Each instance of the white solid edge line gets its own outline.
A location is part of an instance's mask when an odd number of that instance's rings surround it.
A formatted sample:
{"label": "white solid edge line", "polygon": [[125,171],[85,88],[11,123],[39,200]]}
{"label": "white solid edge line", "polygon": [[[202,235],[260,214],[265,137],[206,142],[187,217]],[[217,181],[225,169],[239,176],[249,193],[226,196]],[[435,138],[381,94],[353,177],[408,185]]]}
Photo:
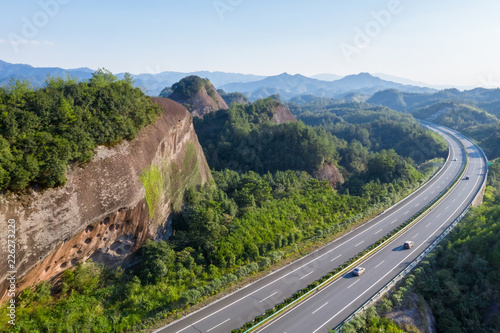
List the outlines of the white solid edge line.
{"label": "white solid edge line", "polygon": [[218,327],[224,324],[230,320],[230,318],[226,320],[206,331],[209,332]]}

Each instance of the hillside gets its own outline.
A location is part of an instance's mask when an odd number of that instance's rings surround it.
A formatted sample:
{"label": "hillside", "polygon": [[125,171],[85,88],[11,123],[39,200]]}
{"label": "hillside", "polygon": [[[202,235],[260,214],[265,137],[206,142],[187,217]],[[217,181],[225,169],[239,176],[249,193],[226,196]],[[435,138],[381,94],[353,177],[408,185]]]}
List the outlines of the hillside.
{"label": "hillside", "polygon": [[[41,281],[58,278],[63,271],[74,267],[90,258],[95,262],[116,265],[128,258],[148,240],[168,237],[172,234],[171,213],[182,206],[184,191],[187,187],[202,184],[211,178],[210,173],[193,127],[192,117],[186,109],[172,100],[158,98],[153,101],[160,107],[160,116],[152,118],[152,122],[128,140],[113,141],[113,145],[99,145],[87,155],[86,163],[72,164],[62,173],[66,181],[59,186],[41,191],[37,185],[16,193],[0,193],[0,215],[4,220],[13,219],[17,222],[16,227],[24,233],[17,239],[18,249],[16,253],[18,280],[18,291]],[[60,82],[57,86],[62,92],[76,89],[73,83]],[[106,91],[105,87],[128,86],[126,82],[102,83],[101,91]],[[3,286],[5,291],[5,275],[8,270],[4,261],[1,265]],[[117,110],[125,110],[125,105],[115,100]],[[56,108],[44,110],[55,115],[61,110]],[[3,229],[0,234],[7,240],[7,230]],[[3,248],[1,255],[7,257],[7,248]],[[71,146],[82,142],[65,141]],[[38,137],[48,137],[48,133],[42,133]],[[109,135],[112,128],[105,127]],[[41,95],[42,91],[36,90],[35,94]],[[26,115],[31,113],[23,107]],[[125,95],[121,95],[122,99],[126,102]],[[164,182],[151,182],[160,179]],[[36,142],[32,148],[36,150]],[[57,127],[62,130],[62,124]]]}
{"label": "hillside", "polygon": [[500,119],[479,108],[464,104],[450,102],[448,103],[439,103],[419,109],[414,112],[414,116],[421,119],[431,121],[452,128],[465,134],[473,138],[481,147],[490,159],[493,159],[500,156]]}
{"label": "hillside", "polygon": [[185,106],[194,116],[201,117],[211,112],[222,109],[226,111],[229,107],[208,79],[203,79],[197,76],[189,76],[176,83],[171,87],[172,93],[167,97]]}
{"label": "hillside", "polygon": [[433,104],[445,102],[452,102],[464,104],[468,104],[474,106],[488,109],[494,111],[500,100],[500,89],[494,89],[474,88],[476,89],[460,91],[457,89],[446,89],[431,94],[411,93],[393,89],[386,90],[375,93],[366,103],[377,105],[383,105],[402,112],[411,112],[419,108],[429,106]]}
{"label": "hillside", "polygon": [[247,105],[250,104],[250,100],[243,94],[238,92],[228,93],[221,89],[217,90],[221,97],[223,98],[227,105],[232,106],[230,105],[234,103],[239,104],[243,104]]}

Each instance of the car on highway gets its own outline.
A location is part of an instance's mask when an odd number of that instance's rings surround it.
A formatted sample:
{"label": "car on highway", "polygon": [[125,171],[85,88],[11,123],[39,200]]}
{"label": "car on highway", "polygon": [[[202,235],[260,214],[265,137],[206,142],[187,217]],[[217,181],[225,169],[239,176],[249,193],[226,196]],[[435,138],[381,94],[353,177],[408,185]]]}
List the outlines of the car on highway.
{"label": "car on highway", "polygon": [[453,161],[457,161],[457,158],[453,158]]}
{"label": "car on highway", "polygon": [[353,270],[352,274],[353,272],[353,275],[359,276],[363,274],[365,272],[365,268],[361,267],[357,267]]}
{"label": "car on highway", "polygon": [[470,176],[467,176],[463,179],[466,180],[470,180]]}
{"label": "car on highway", "polygon": [[405,241],[404,245],[402,246],[406,249],[409,249],[413,247],[414,246],[414,242],[412,241]]}

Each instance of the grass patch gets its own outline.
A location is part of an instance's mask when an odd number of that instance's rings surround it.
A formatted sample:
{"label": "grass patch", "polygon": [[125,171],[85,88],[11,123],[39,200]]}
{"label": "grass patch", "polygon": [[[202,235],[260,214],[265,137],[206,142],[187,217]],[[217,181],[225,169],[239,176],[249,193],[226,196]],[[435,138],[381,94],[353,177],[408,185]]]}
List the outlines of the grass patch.
{"label": "grass patch", "polygon": [[161,206],[166,203],[162,201],[170,202],[173,211],[180,211],[184,200],[184,191],[190,187],[202,184],[202,177],[196,148],[193,143],[188,143],[184,157],[179,165],[174,162],[170,162],[165,158],[159,166],[153,165],[146,169],[142,170],[140,179],[145,189],[145,195],[150,217],[156,223],[161,223],[161,217],[159,213]]}

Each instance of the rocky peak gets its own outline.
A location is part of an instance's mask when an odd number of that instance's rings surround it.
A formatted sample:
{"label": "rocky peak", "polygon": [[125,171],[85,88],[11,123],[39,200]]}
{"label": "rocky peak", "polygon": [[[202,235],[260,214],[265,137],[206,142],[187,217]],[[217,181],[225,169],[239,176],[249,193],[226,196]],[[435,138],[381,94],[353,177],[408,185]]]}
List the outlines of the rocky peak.
{"label": "rocky peak", "polygon": [[172,87],[172,92],[169,97],[171,99],[183,105],[194,115],[202,118],[205,114],[222,109],[226,110],[229,108],[227,104],[207,78],[203,79],[195,75],[191,75],[174,84]]}

